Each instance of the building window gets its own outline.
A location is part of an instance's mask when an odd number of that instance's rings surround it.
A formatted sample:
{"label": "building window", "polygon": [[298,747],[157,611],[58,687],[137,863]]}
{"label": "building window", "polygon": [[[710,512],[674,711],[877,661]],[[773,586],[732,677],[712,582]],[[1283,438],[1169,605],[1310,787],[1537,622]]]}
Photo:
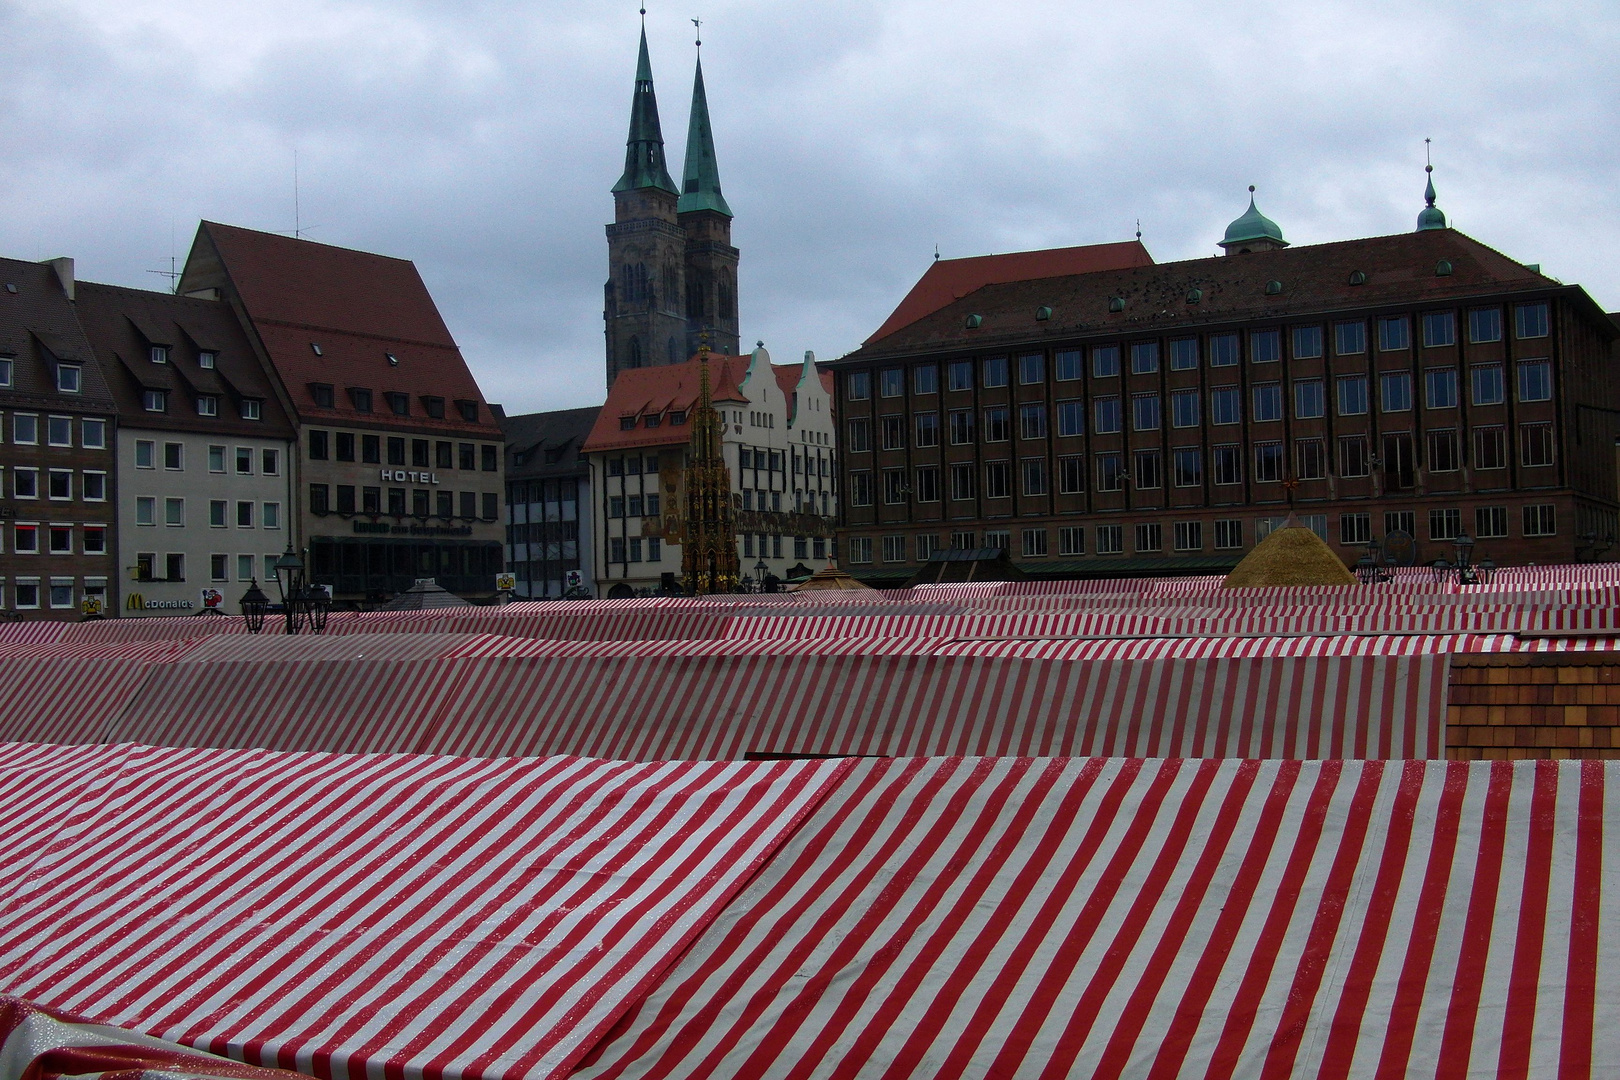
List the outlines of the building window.
{"label": "building window", "polygon": [[1039,558],[1048,556],[1048,534],[1045,528],[1024,528],[1022,532],[1022,555],[1027,558]]}
{"label": "building window", "polygon": [[20,499],[34,499],[39,498],[38,469],[33,467],[15,467],[13,471],[13,481],[14,497]]}
{"label": "building window", "polygon": [[879,386],[881,396],[885,398],[897,398],[904,395],[904,373],[902,368],[888,368],[882,370],[879,375]]}
{"label": "building window", "polygon": [[243,420],[259,421],[262,417],[261,407],[262,403],[259,399],[243,399],[240,404],[240,415]]}
{"label": "building window", "polygon": [[608,516],[611,518],[623,518],[625,515],[626,505],[625,498],[619,495],[609,496],[608,503]]}
{"label": "building window", "polygon": [[[464,491],[459,493],[460,509],[461,516],[470,520],[477,516],[477,492]],[[615,496],[610,499],[610,505],[616,502],[619,512],[610,516],[624,516],[625,503],[622,497]],[[641,510],[638,496],[631,499],[630,511],[632,516],[640,516]],[[440,516],[454,516],[454,506],[444,508],[444,513]],[[745,502],[745,509],[749,508]]]}
{"label": "building window", "polygon": [[1453,313],[1448,311],[1424,313],[1422,321],[1423,343],[1425,347],[1447,347],[1455,344],[1455,322]]}
{"label": "building window", "polygon": [[1366,352],[1366,328],[1364,322],[1357,321],[1335,323],[1335,353],[1340,356],[1361,354]]}
{"label": "building window", "polygon": [[952,464],[949,468],[952,500],[957,501],[973,500],[974,496],[974,473],[972,464]]}
{"label": "building window", "polygon": [[100,555],[106,553],[106,527],[101,525],[84,525],[82,532],[82,545],[83,553],[87,555]]}
{"label": "building window", "polygon": [[1191,370],[1197,368],[1199,359],[1198,350],[1198,342],[1196,338],[1181,338],[1170,341],[1170,351],[1169,366],[1171,370]]}
{"label": "building window", "polygon": [[1094,431],[1098,434],[1119,433],[1122,422],[1120,397],[1116,395],[1094,398]]}
{"label": "building window", "polygon": [[870,564],[872,560],[872,545],[870,537],[852,537],[848,539],[849,559],[852,564]]}
{"label": "building window", "polygon": [[1034,385],[1043,384],[1045,380],[1044,369],[1044,357],[1040,354],[1024,354],[1019,357],[1019,380],[1021,385]]}
{"label": "building window", "polygon": [[1025,440],[1039,440],[1046,438],[1046,410],[1044,405],[1036,404],[1025,404],[1020,407],[1020,437]]}
{"label": "building window", "polygon": [[1326,456],[1325,445],[1321,439],[1306,438],[1296,440],[1296,478],[1300,480],[1314,480],[1323,479],[1326,474]]}
{"label": "building window", "polygon": [[1250,338],[1251,362],[1256,363],[1264,363],[1277,362],[1281,360],[1280,330],[1269,330],[1251,331]]}
{"label": "building window", "polygon": [[180,443],[164,443],[164,469],[171,471],[182,471],[184,467],[184,445]]}
{"label": "building window", "polygon": [[1232,333],[1212,335],[1208,340],[1209,354],[1209,367],[1219,367],[1236,366],[1239,362],[1239,347],[1237,335]]}
{"label": "building window", "polygon": [[1385,484],[1391,490],[1410,490],[1415,484],[1415,465],[1412,435],[1407,432],[1385,433],[1383,440],[1382,460]]}
{"label": "building window", "polygon": [[913,392],[918,395],[938,393],[938,366],[930,364],[916,366],[912,369],[913,385]]}
{"label": "building window", "polygon": [[1347,513],[1340,516],[1340,543],[1346,545],[1364,545],[1371,542],[1371,520],[1370,513]]}
{"label": "building window", "polygon": [[901,504],[906,501],[907,490],[904,471],[896,469],[883,470],[885,503],[892,505]]}
{"label": "building window", "polygon": [[1159,371],[1159,349],[1157,341],[1136,342],[1131,345],[1131,369],[1133,374],[1151,374]]}
{"label": "building window", "polygon": [[38,416],[33,414],[19,414],[13,414],[13,442],[17,444],[33,445],[38,443]]}
{"label": "building window", "polygon": [[1156,450],[1147,450],[1134,453],[1135,475],[1135,484],[1138,489],[1156,489],[1162,487],[1162,462],[1160,452]]}
{"label": "building window", "polygon": [[155,509],[156,501],[154,497],[141,496],[135,499],[135,516],[136,524],[140,526],[150,526],[155,525]]}
{"label": "building window", "polygon": [[37,525],[30,523],[17,523],[13,529],[13,552],[20,554],[37,554],[39,550],[39,534]]}
{"label": "building window", "polygon": [[1194,447],[1183,447],[1172,450],[1174,482],[1176,487],[1200,487],[1203,481],[1201,449]]}
{"label": "building window", "polygon": [[71,525],[51,525],[48,530],[49,554],[73,554],[73,529]]}
{"label": "building window", "polygon": [[1009,462],[1004,461],[986,462],[984,469],[984,497],[990,499],[1006,498],[1010,496],[1010,471]]}
{"label": "building window", "polygon": [[888,535],[883,537],[883,562],[888,563],[898,563],[906,561],[906,538],[902,535]]}
{"label": "building window", "polygon": [[1021,467],[1023,494],[1027,496],[1041,496],[1047,494],[1047,486],[1046,463],[1044,458],[1031,458],[1021,461]]}
{"label": "building window", "polygon": [[412,516],[419,518],[427,518],[431,514],[430,501],[430,493],[425,489],[412,489]]}
{"label": "building window", "polygon": [[235,471],[237,475],[251,475],[253,471],[253,450],[249,447],[237,447],[235,451]]}
{"label": "building window", "polygon": [[1202,532],[1202,523],[1195,522],[1176,522],[1173,527],[1173,541],[1175,550],[1183,552],[1192,551],[1201,551],[1203,547]]}
{"label": "building window", "polygon": [[[916,447],[923,448],[938,446],[939,441],[939,420],[937,412],[923,412],[915,415],[916,435]],[[806,475],[813,475],[809,471],[810,462],[807,457],[805,462],[806,468]]]}
{"label": "building window", "polygon": [[1319,379],[1302,379],[1294,382],[1295,396],[1295,419],[1321,418],[1324,414],[1325,408],[1323,382]]}
{"label": "building window", "polygon": [[1380,375],[1382,410],[1387,413],[1393,412],[1410,411],[1412,404],[1411,396],[1412,384],[1410,372],[1387,372]]}
{"label": "building window", "polygon": [[1551,466],[1554,462],[1554,449],[1552,425],[1548,423],[1520,424],[1521,436],[1521,465],[1528,467]]}
{"label": "building window", "polygon": [[972,361],[956,361],[949,364],[947,368],[949,391],[967,391],[972,389],[973,371]]}
{"label": "building window", "polygon": [[1281,442],[1263,442],[1254,444],[1255,464],[1255,480],[1262,483],[1279,482],[1283,479],[1283,447]]}
{"label": "building window", "polygon": [[1481,507],[1476,509],[1476,538],[1484,539],[1508,537],[1508,516],[1506,507]]}
{"label": "building window", "polygon": [[1434,541],[1447,541],[1455,539],[1461,531],[1461,511],[1457,509],[1434,509],[1429,511],[1429,540]]}
{"label": "building window", "polygon": [[406,489],[390,487],[388,491],[388,514],[396,516],[404,516],[406,512]]}
{"label": "building window", "polygon": [[1077,455],[1058,457],[1057,462],[1059,477],[1059,491],[1063,494],[1071,494],[1082,493],[1085,489],[1085,478],[1086,470],[1084,457]]}
{"label": "building window", "polygon": [[1095,346],[1092,350],[1092,358],[1093,376],[1098,378],[1117,377],[1120,372],[1120,354],[1118,345]]}
{"label": "building window", "polygon": [[[441,419],[445,418],[445,399],[437,396],[423,396],[422,400],[426,413],[430,418]],[[647,426],[655,426],[651,424]]]}
{"label": "building window", "polygon": [[871,395],[871,377],[869,371],[848,372],[845,378],[846,396],[847,400],[868,400]]}
{"label": "building window", "polygon": [[1411,536],[1415,536],[1415,511],[1385,511],[1385,535],[1398,532]]}
{"label": "building window", "polygon": [[982,362],[982,385],[987,388],[1005,387],[1008,383],[1008,366],[1006,356],[986,358]]}
{"label": "building window", "polygon": [[72,447],[72,421],[70,417],[60,416],[49,416],[47,420],[47,444],[53,446]]}
{"label": "building window", "polygon": [[[457,456],[458,468],[464,471],[474,471],[477,466],[477,456],[474,444],[468,443],[459,443],[457,447]],[[548,451],[546,460],[549,464],[561,459],[560,456],[554,460],[551,456],[551,451]]]}
{"label": "building window", "polygon": [[393,414],[399,416],[406,416],[410,415],[409,400],[409,395],[402,392],[387,392],[384,396]]}
{"label": "building window", "polygon": [[1378,322],[1379,346],[1381,351],[1400,351],[1409,348],[1408,322],[1405,316],[1379,318]]}
{"label": "building window", "polygon": [[1321,326],[1301,326],[1293,328],[1293,356],[1295,360],[1319,358],[1323,355],[1323,334]]}
{"label": "building window", "polygon": [[1502,469],[1507,467],[1505,427],[1480,427],[1474,430],[1475,468],[1482,470]]}
{"label": "building window", "polygon": [[1278,421],[1282,419],[1282,397],[1281,384],[1276,382],[1254,384],[1253,394],[1254,421],[1259,422]]}
{"label": "building window", "polygon": [[1097,454],[1097,491],[1102,492],[1120,491],[1123,487],[1124,477],[1123,456],[1115,451]]}
{"label": "building window", "polygon": [[1221,519],[1214,522],[1214,548],[1219,549],[1234,549],[1243,547],[1242,532],[1242,524],[1240,519]]}
{"label": "building window", "polygon": [[227,528],[228,501],[224,500],[211,500],[209,506],[209,524],[211,528]]}
{"label": "building window", "polygon": [[167,364],[169,351],[168,347],[163,345],[153,345],[149,347],[149,359],[152,364]]}
{"label": "building window", "polygon": [[940,497],[939,469],[935,465],[916,468],[916,502],[938,502]]}
{"label": "building window", "polygon": [[57,391],[65,393],[80,393],[82,386],[82,370],[78,365],[59,364],[56,369],[56,375]]}
{"label": "building window", "polygon": [[1100,555],[1119,554],[1123,553],[1122,526],[1118,525],[1098,525],[1096,529],[1096,552]]}
{"label": "building window", "polygon": [[218,397],[204,394],[197,397],[196,402],[196,410],[199,416],[214,417],[218,415]]}
{"label": "building window", "polygon": [[1469,339],[1471,343],[1487,343],[1500,341],[1502,336],[1501,310],[1497,308],[1472,309],[1469,313]]}
{"label": "building window", "polygon": [[1084,528],[1079,526],[1065,526],[1059,528],[1059,555],[1081,555],[1085,554],[1084,533]]}
{"label": "building window", "polygon": [[12,386],[13,380],[13,369],[14,361],[9,357],[0,357],[0,387],[8,387]]}
{"label": "building window", "polygon": [[1550,362],[1546,360],[1519,361],[1517,365],[1519,392],[1519,401],[1524,402],[1535,402],[1552,400],[1552,391]]}
{"label": "building window", "polygon": [[1428,469],[1432,472],[1450,472],[1459,470],[1459,449],[1456,430],[1452,429],[1437,429],[1427,432]]}
{"label": "building window", "polygon": [[1364,416],[1367,412],[1367,376],[1339,376],[1338,381],[1338,416]]}
{"label": "building window", "polygon": [[[255,502],[248,500],[236,502],[236,525],[240,528],[253,528],[255,521]],[[325,485],[318,485],[322,490],[320,501],[321,508],[318,512],[324,512],[325,506]],[[314,485],[312,485],[312,509],[315,509],[314,502]]]}
{"label": "building window", "polygon": [[1243,483],[1243,467],[1241,446],[1234,444],[1224,444],[1212,447],[1212,458],[1214,483],[1218,485],[1239,485]]}
{"label": "building window", "polygon": [[310,384],[309,388],[315,405],[320,408],[330,409],[335,407],[335,391],[333,386],[328,384]]}
{"label": "building window", "polygon": [[850,489],[849,493],[851,505],[859,507],[870,506],[872,502],[872,473],[867,470],[859,470],[849,473]]}
{"label": "building window", "polygon": [[167,395],[165,391],[159,390],[144,390],[143,395],[143,407],[147,412],[162,413],[167,411]]}
{"label": "building window", "polygon": [[86,418],[80,420],[80,434],[82,447],[89,449],[104,449],[106,445],[106,420],[94,418]]}
{"label": "building window", "polygon": [[1161,526],[1157,523],[1142,523],[1135,525],[1134,550],[1139,553],[1147,553],[1158,552],[1162,550],[1162,533]]}
{"label": "building window", "polygon": [[1457,370],[1453,368],[1433,368],[1425,370],[1425,392],[1426,404],[1429,409],[1455,408],[1458,400]]}
{"label": "building window", "polygon": [[[279,528],[280,506],[279,502],[265,502],[262,507],[261,522],[263,529],[274,529]],[[352,487],[350,489],[349,502],[350,509],[352,512],[353,500]]]}
{"label": "building window", "polygon": [[[310,484],[309,489],[309,503],[311,512],[317,514],[325,514],[330,511],[329,494],[329,486],[325,484]],[[238,524],[250,528],[253,503],[248,502],[238,502]],[[244,511],[251,517],[248,525],[243,525],[242,518]]]}
{"label": "building window", "polygon": [[1172,410],[1172,425],[1176,428],[1194,428],[1200,424],[1200,403],[1198,391],[1194,389],[1172,391],[1170,395]]}
{"label": "building window", "polygon": [[1159,395],[1155,393],[1132,394],[1133,420],[1133,430],[1140,431],[1159,430],[1161,426],[1160,403]]}
{"label": "building window", "polygon": [[1546,337],[1548,333],[1548,309],[1545,303],[1520,304],[1515,308],[1516,326],[1516,336],[1521,339]]}
{"label": "building window", "polygon": [[106,486],[107,474],[102,471],[87,471],[81,476],[82,496],[85,501],[95,502],[106,501]]}
{"label": "building window", "polygon": [[167,527],[184,527],[184,499],[177,497],[166,497],[165,502],[165,521]]}
{"label": "building window", "polygon": [[984,409],[984,442],[999,442],[1008,441],[1010,436],[1007,407],[1003,406],[995,406]]}
{"label": "building window", "polygon": [[62,501],[72,500],[72,471],[51,469],[47,474],[47,485],[48,497],[53,500]]}
{"label": "building window", "polygon": [[846,452],[857,453],[870,451],[869,428],[869,421],[865,418],[851,418],[846,422],[847,434]]}
{"label": "building window", "polygon": [[1065,350],[1055,353],[1056,380],[1061,381],[1074,381],[1081,379],[1081,354],[1079,350]]}
{"label": "building window", "polygon": [[975,430],[974,413],[970,410],[952,410],[949,414],[950,441],[954,445],[962,445],[971,444],[975,438]]}
{"label": "building window", "polygon": [[905,444],[905,420],[903,416],[893,415],[882,417],[882,449],[887,450],[894,450],[903,449]]}
{"label": "building window", "polygon": [[1549,536],[1555,535],[1555,507],[1549,503],[1539,505],[1528,505],[1523,508],[1523,532],[1526,537]]}
{"label": "building window", "polygon": [[1218,426],[1225,425],[1233,425],[1241,423],[1241,399],[1239,386],[1216,386],[1210,390],[1210,403],[1211,423]]}
{"label": "building window", "polygon": [[499,505],[498,492],[482,492],[481,497],[481,518],[486,521],[493,521],[499,517]]}
{"label": "building window", "polygon": [[431,454],[429,441],[425,439],[412,439],[411,444],[411,453],[412,465],[417,468],[424,469],[429,467]]}
{"label": "building window", "polygon": [[1340,456],[1340,476],[1347,478],[1368,476],[1370,469],[1367,438],[1363,435],[1341,436],[1339,440]]}
{"label": "building window", "polygon": [[1477,406],[1501,404],[1504,400],[1504,387],[1503,366],[1499,364],[1478,364],[1472,366],[1472,403]]}
{"label": "building window", "polygon": [[361,388],[349,388],[347,392],[354,410],[358,412],[369,413],[373,412],[373,395],[371,389]]}

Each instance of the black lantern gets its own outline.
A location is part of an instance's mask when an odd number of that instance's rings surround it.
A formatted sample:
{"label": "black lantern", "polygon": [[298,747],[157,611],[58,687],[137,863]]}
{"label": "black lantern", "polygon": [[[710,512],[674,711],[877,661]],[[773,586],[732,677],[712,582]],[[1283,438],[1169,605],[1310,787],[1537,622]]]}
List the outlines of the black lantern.
{"label": "black lantern", "polygon": [[290,635],[300,632],[304,612],[307,602],[304,579],[304,562],[288,543],[287,549],[275,564],[275,572],[282,597],[285,616],[285,632]]}
{"label": "black lantern", "polygon": [[269,598],[258,586],[255,578],[251,580],[250,587],[240,600],[240,604],[249,634],[257,634],[261,632],[270,607]]}
{"label": "black lantern", "polygon": [[762,557],[754,567],[756,586],[762,589],[765,578],[770,569]]}
{"label": "black lantern", "polygon": [[330,593],[326,586],[312,584],[307,587],[304,611],[312,632],[316,634],[322,633],[326,625],[330,609]]}
{"label": "black lantern", "polygon": [[1475,545],[1475,540],[1465,531],[1461,531],[1454,541],[1457,558],[1457,566],[1462,567],[1467,567],[1471,565],[1471,555]]}

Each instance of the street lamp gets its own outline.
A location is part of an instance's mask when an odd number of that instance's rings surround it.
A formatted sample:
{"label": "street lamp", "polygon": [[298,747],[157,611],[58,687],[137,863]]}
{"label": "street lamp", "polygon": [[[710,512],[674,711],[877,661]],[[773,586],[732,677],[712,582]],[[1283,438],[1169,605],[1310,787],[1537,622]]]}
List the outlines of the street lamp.
{"label": "street lamp", "polygon": [[270,607],[270,601],[266,594],[258,587],[256,578],[253,578],[247,591],[239,601],[249,634],[257,634],[261,632]]}
{"label": "street lamp", "polygon": [[305,595],[304,562],[293,549],[289,540],[287,549],[277,561],[274,567],[283,602],[285,617],[285,633],[295,636],[300,630],[307,599]]}
{"label": "street lamp", "polygon": [[765,578],[770,569],[762,557],[756,564],[753,569],[755,574],[756,587],[756,591],[763,591]]}

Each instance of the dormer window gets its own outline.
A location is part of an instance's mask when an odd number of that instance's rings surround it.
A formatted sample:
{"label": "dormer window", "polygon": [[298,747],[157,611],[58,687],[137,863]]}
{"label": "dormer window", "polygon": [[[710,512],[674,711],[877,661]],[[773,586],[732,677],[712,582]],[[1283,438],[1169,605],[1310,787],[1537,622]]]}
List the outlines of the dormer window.
{"label": "dormer window", "polygon": [[422,401],[427,414],[430,418],[441,419],[445,418],[445,399],[437,396],[423,396]]}
{"label": "dormer window", "polygon": [[196,401],[196,409],[199,416],[214,417],[218,415],[218,398],[213,395],[200,395]]}
{"label": "dormer window", "polygon": [[0,387],[10,387],[12,384],[13,368],[13,359],[9,357],[0,357]]}
{"label": "dormer window", "polygon": [[149,354],[150,361],[154,364],[167,364],[169,357],[169,350],[168,346],[162,345],[150,345]]}
{"label": "dormer window", "polygon": [[329,384],[311,383],[310,389],[313,400],[316,406],[320,408],[330,409],[335,407],[335,396],[334,387]]}
{"label": "dormer window", "polygon": [[636,416],[622,416],[620,419],[620,427],[621,431],[627,431],[634,430],[636,426]]}
{"label": "dormer window", "polygon": [[262,400],[249,398],[241,400],[240,407],[240,415],[242,419],[258,421],[262,418]]}
{"label": "dormer window", "polygon": [[373,412],[373,395],[371,390],[366,388],[349,388],[348,392],[353,407],[357,412],[368,413]]}
{"label": "dormer window", "polygon": [[477,423],[479,418],[478,407],[478,402],[471,400],[458,400],[456,403],[462,419],[469,423]]}
{"label": "dormer window", "polygon": [[409,395],[401,392],[387,392],[385,397],[392,413],[399,416],[409,416]]}
{"label": "dormer window", "polygon": [[669,415],[671,424],[677,426],[686,424],[686,413],[682,410],[672,410]]}
{"label": "dormer window", "polygon": [[167,411],[167,395],[165,390],[144,390],[143,395],[143,406],[146,412],[162,413]]}
{"label": "dormer window", "polygon": [[198,358],[199,366],[204,369],[216,369],[216,364],[217,354],[213,351],[206,351],[199,352]]}
{"label": "dormer window", "polygon": [[660,427],[661,417],[655,414],[649,414],[644,419],[644,426],[650,429]]}
{"label": "dormer window", "polygon": [[65,393],[80,393],[82,389],[82,370],[78,365],[62,364],[56,368],[57,391]]}

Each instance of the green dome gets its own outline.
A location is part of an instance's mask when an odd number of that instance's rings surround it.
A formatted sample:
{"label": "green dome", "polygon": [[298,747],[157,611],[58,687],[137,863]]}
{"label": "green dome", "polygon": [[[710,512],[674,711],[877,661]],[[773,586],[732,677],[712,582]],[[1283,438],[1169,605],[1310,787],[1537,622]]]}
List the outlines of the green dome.
{"label": "green dome", "polygon": [[1447,223],[1444,213],[1435,206],[1437,196],[1432,181],[1432,165],[1426,169],[1430,174],[1425,193],[1426,207],[1418,215],[1416,231],[1422,231],[1447,228]]}
{"label": "green dome", "polygon": [[1288,245],[1279,226],[1259,211],[1254,200],[1255,187],[1250,186],[1251,200],[1248,210],[1228,226],[1221,247],[1227,247],[1258,241],[1269,241],[1278,246]]}

